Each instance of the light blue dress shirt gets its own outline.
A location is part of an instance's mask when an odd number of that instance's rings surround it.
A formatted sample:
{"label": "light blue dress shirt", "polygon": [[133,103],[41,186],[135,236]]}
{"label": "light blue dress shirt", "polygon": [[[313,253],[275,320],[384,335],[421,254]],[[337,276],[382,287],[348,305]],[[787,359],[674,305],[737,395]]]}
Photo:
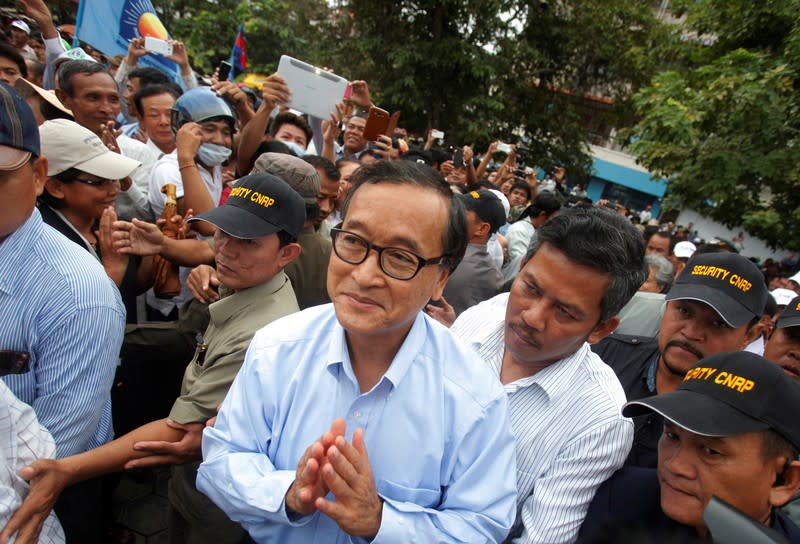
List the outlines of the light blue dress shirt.
{"label": "light blue dress shirt", "polygon": [[96,258],[84,249],[43,223],[39,211],[34,209],[33,214],[23,225],[0,244],[0,349],[23,351],[30,353],[30,371],[24,374],[4,376],[3,380],[20,400],[32,406],[41,424],[49,430],[55,440],[58,458],[67,456],[100,446],[113,438],[110,392],[118,361],[125,325],[125,311],[119,292]]}
{"label": "light blue dress shirt", "polygon": [[285,511],[284,496],[294,479],[296,466],[304,451],[326,431],[337,416],[346,419],[348,441],[357,427],[365,428],[365,442],[379,495],[384,499],[381,527],[373,542],[431,543],[438,542],[502,542],[513,522],[516,508],[516,473],[514,443],[507,417],[507,400],[500,383],[478,356],[441,326],[420,312],[388,371],[373,389],[361,395],[349,358],[344,332],[330,303],[282,318],[257,332],[213,428],[206,428],[203,439],[204,462],[199,469],[197,486],[259,542],[325,543],[366,542],[343,533],[332,519],[318,512],[291,523]]}

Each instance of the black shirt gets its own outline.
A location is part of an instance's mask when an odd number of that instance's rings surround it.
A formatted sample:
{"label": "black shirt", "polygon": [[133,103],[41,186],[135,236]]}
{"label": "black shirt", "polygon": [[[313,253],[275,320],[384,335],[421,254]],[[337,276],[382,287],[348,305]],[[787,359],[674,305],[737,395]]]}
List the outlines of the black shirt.
{"label": "black shirt", "polygon": [[[592,350],[597,354],[614,370],[625,392],[628,402],[655,395],[655,371],[659,355],[657,338],[626,335],[612,335],[592,346]],[[657,464],[657,444],[663,430],[663,419],[658,414],[652,413],[634,418],[634,439],[631,451],[624,466],[633,466],[655,468]]]}

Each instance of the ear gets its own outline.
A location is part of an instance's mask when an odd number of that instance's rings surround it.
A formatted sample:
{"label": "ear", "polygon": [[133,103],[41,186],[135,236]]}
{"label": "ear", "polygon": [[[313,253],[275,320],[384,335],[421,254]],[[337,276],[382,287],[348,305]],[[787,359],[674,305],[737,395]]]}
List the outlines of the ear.
{"label": "ear", "polygon": [[740,347],[740,350],[743,350],[751,343],[757,338],[763,334],[765,326],[763,322],[759,321],[748,330],[746,331],[745,336]]}
{"label": "ear", "polygon": [[769,501],[773,507],[780,507],[787,503],[797,492],[800,488],[800,461],[795,460],[784,467],[784,458],[780,458],[776,460],[776,475],[782,475],[782,479],[777,479],[770,491]]}
{"label": "ear", "polygon": [[69,109],[72,109],[67,106],[67,102],[70,98],[62,89],[58,88],[55,89],[56,96],[61,103]]}
{"label": "ear", "polygon": [[586,341],[590,344],[594,344],[599,342],[614,331],[620,323],[620,318],[617,316],[613,316],[605,321],[598,323],[590,333]]}
{"label": "ear", "polygon": [[48,193],[53,197],[59,199],[65,199],[64,183],[54,178],[50,177],[45,177],[45,180],[43,186]]}
{"label": "ear", "polygon": [[436,281],[433,292],[429,298],[434,300],[438,300],[441,298],[442,294],[450,275],[450,270],[449,266],[441,271],[439,277]]}
{"label": "ear", "polygon": [[290,243],[280,249],[278,259],[279,268],[283,268],[293,261],[299,257],[302,251],[301,246],[297,243]]}
{"label": "ear", "polygon": [[489,223],[485,222],[481,222],[479,228],[478,226],[476,234],[480,236],[490,236],[490,231],[491,227]]}
{"label": "ear", "polygon": [[38,157],[33,164],[33,178],[37,196],[42,195],[47,178],[48,160],[44,157]]}

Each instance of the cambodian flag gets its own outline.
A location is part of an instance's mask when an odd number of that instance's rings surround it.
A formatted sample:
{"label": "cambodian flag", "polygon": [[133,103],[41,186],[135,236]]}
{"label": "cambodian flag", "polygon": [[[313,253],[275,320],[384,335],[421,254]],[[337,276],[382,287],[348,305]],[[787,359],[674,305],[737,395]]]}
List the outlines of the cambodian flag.
{"label": "cambodian flag", "polygon": [[246,41],[243,24],[241,23],[232,49],[230,59],[231,69],[228,76],[229,81],[233,81],[235,76],[235,72],[241,73],[247,70]]}

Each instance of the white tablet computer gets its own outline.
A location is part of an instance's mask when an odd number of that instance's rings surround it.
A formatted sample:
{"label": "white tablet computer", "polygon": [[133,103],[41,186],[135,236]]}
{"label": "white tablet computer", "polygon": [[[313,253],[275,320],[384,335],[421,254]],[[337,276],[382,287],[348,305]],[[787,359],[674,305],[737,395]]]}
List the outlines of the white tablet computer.
{"label": "white tablet computer", "polygon": [[280,59],[277,72],[285,79],[292,94],[289,106],[295,109],[324,120],[328,119],[331,112],[335,111],[335,105],[343,100],[347,83],[346,79],[283,54]]}

